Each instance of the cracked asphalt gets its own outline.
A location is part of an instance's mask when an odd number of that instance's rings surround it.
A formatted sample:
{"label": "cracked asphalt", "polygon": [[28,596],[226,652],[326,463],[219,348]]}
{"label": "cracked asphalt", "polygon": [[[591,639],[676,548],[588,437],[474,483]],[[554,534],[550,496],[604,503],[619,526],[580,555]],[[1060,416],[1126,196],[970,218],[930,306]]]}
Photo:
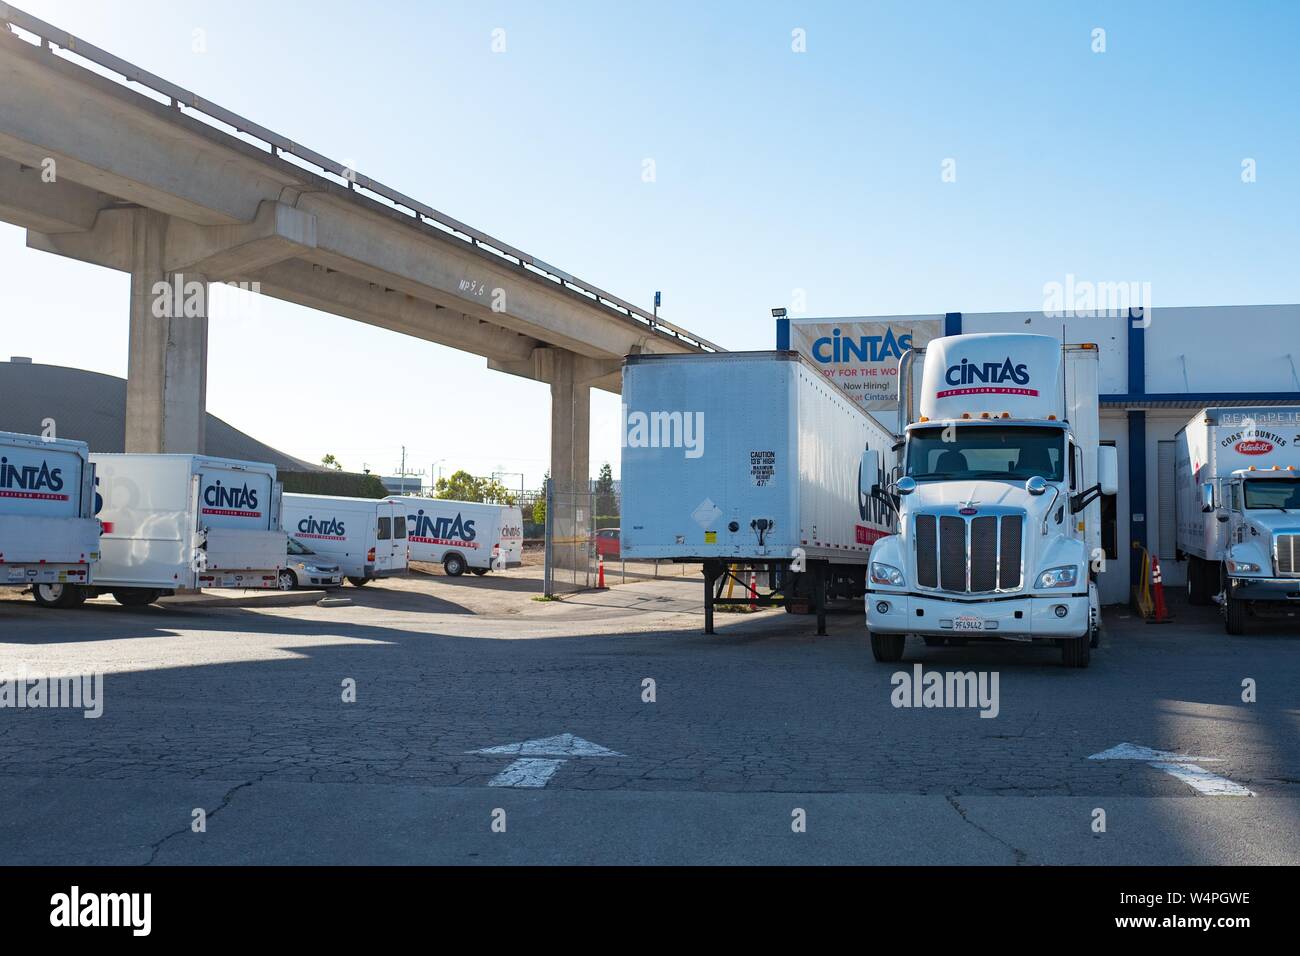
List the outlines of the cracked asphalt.
{"label": "cracked asphalt", "polygon": [[[15,864],[360,863],[1297,863],[1300,855],[1300,638],[1295,621],[1263,624],[1247,637],[1229,638],[1211,611],[1177,605],[1175,624],[1146,625],[1121,609],[1107,613],[1105,638],[1088,671],[1066,670],[1054,650],[1005,645],[932,648],[914,640],[902,665],[874,663],[857,608],[832,614],[830,636],[817,639],[811,619],[774,612],[720,615],[718,636],[701,635],[701,585],[691,577],[645,581],[551,603],[533,602],[537,580],[525,570],[468,581],[423,576],[345,592],[354,606],[121,608],[105,600],[72,612],[46,612],[24,599],[0,597],[0,673],[24,669],[29,677],[104,672],[104,714],[92,721],[71,710],[0,709],[0,858]],[[896,708],[892,674],[922,670],[997,672],[998,716],[982,719],[977,709]],[[619,756],[567,756],[542,790],[488,786],[514,758],[470,751],[567,733],[618,752]],[[1254,797],[1208,797],[1142,761],[1086,759],[1123,742],[1214,759],[1202,766],[1254,791]],[[1256,703],[1241,698],[1246,679],[1255,681]],[[198,807],[207,813],[204,833],[191,828]],[[347,681],[355,681],[356,702],[343,702]],[[802,810],[806,831],[791,828]]]}

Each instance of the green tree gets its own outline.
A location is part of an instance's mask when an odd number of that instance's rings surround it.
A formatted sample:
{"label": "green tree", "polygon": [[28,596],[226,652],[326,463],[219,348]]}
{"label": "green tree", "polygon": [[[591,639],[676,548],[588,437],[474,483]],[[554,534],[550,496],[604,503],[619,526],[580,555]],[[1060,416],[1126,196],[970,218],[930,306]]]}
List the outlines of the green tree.
{"label": "green tree", "polygon": [[541,489],[541,495],[534,500],[532,512],[532,519],[535,524],[544,526],[546,522],[546,493],[550,478],[549,468],[544,474]]}
{"label": "green tree", "polygon": [[320,462],[324,467],[339,471],[343,470],[341,463],[337,460],[336,456],[331,453],[327,453],[323,457]]}
{"label": "green tree", "polygon": [[619,515],[617,495],[615,493],[611,465],[607,462],[601,466],[595,489],[595,500],[594,505],[596,515],[601,518],[613,518]]}
{"label": "green tree", "polygon": [[517,495],[513,494],[503,485],[495,479],[475,477],[462,469],[449,476],[436,479],[434,498],[443,499],[513,505],[517,502]]}

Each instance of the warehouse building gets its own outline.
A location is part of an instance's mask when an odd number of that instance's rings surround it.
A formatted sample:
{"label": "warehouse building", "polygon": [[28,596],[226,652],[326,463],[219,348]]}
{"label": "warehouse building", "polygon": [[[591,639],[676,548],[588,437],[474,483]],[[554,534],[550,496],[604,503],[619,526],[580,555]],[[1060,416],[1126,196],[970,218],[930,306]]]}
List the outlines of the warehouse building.
{"label": "warehouse building", "polygon": [[777,348],[798,348],[828,371],[839,361],[859,367],[847,387],[875,391],[864,403],[885,424],[896,425],[891,366],[896,370],[898,352],[941,335],[984,332],[1031,332],[1099,345],[1101,440],[1117,447],[1121,478],[1119,495],[1103,502],[1103,543],[1111,566],[1103,577],[1103,602],[1126,602],[1138,565],[1132,545],[1134,541],[1160,557],[1166,588],[1185,585],[1186,562],[1176,560],[1174,492],[1175,435],[1197,410],[1212,406],[1300,405],[1300,305],[1162,308],[1105,315],[1091,314],[1051,315],[1040,312],[967,313],[827,319],[777,318]]}

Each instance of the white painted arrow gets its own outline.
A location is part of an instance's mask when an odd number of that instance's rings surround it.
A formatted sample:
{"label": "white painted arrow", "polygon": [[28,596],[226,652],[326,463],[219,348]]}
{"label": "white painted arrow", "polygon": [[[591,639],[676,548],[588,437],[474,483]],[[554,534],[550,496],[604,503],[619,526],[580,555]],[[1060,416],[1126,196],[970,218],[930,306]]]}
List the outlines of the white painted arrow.
{"label": "white painted arrow", "polygon": [[574,735],[566,733],[554,736],[475,750],[467,753],[493,755],[500,754],[515,755],[519,757],[489,782],[489,786],[502,787],[543,788],[568,757],[618,757],[624,755]]}
{"label": "white painted arrow", "polygon": [[1255,796],[1254,792],[1226,778],[1211,773],[1198,765],[1205,762],[1222,762],[1217,758],[1177,754],[1128,743],[1122,743],[1110,749],[1093,755],[1087,759],[1096,760],[1123,759],[1143,761],[1154,768],[1170,774],[1193,788],[1201,795],[1216,796]]}

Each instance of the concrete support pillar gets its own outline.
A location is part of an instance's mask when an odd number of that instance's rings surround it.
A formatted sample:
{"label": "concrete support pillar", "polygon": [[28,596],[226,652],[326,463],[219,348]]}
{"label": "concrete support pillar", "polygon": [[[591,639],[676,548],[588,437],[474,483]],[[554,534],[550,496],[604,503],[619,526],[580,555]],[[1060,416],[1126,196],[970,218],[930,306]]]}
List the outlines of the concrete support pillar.
{"label": "concrete support pillar", "polygon": [[164,267],[168,217],[151,210],[137,209],[132,214],[130,261],[131,284],[125,451],[149,453],[202,453],[204,449],[208,316],[206,276],[167,272]]}
{"label": "concrete support pillar", "polygon": [[587,491],[589,479],[590,385],[575,380],[575,353],[557,349],[546,349],[549,367],[547,374],[551,389],[551,476],[555,480],[557,489],[570,493]]}
{"label": "concrete support pillar", "polygon": [[553,490],[548,506],[550,545],[548,552],[548,588],[591,587],[591,535],[593,525],[589,487],[590,384],[579,380],[580,365],[574,353],[561,349],[538,349],[541,376],[551,386],[551,474]]}

